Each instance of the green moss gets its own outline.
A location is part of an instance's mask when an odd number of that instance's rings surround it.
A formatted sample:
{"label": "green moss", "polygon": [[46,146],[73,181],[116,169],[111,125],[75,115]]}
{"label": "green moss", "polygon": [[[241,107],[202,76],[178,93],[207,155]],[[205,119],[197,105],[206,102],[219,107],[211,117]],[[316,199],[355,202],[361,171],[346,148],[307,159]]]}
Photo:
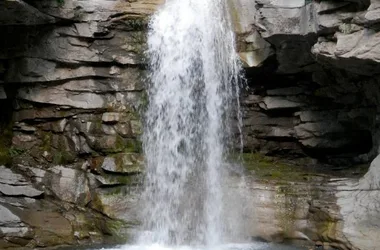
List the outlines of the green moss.
{"label": "green moss", "polygon": [[125,152],[137,153],[141,153],[142,151],[142,146],[141,142],[138,141],[134,139],[125,139],[127,140],[123,141],[123,145],[125,146]]}
{"label": "green moss", "polygon": [[149,22],[147,18],[143,18],[139,17],[131,18],[129,14],[128,19],[124,19],[123,22],[127,29],[133,31],[145,30],[147,27]]}
{"label": "green moss", "polygon": [[53,163],[57,165],[64,165],[72,163],[75,161],[75,156],[69,152],[65,151],[58,151],[54,153],[53,159]]}
{"label": "green moss", "polygon": [[18,147],[11,146],[8,151],[11,158],[12,157],[16,157],[24,153],[25,151],[24,149],[16,148]]}
{"label": "green moss", "polygon": [[145,91],[144,90],[141,94],[140,101],[140,107],[139,105],[140,112],[145,112],[143,111],[147,110],[149,103],[149,97],[147,92]]}
{"label": "green moss", "polygon": [[1,147],[0,148],[0,165],[4,165],[9,166],[12,164],[12,158],[9,154],[7,150]]}
{"label": "green moss", "polygon": [[42,135],[42,137],[41,150],[42,151],[52,152],[51,151],[52,135],[52,133],[51,132],[47,132]]}
{"label": "green moss", "polygon": [[113,240],[117,242],[118,243],[124,243],[128,242],[128,236],[126,232],[129,227],[129,225],[125,222],[121,220],[107,220],[106,225],[108,233],[112,236]]}
{"label": "green moss", "polygon": [[12,143],[13,132],[11,123],[7,123],[9,124],[3,124],[3,126],[0,126],[0,132],[2,132],[2,136],[0,138],[0,165],[6,165],[8,166],[12,164],[12,157],[13,157],[11,153],[13,153],[11,145]]}
{"label": "green moss", "polygon": [[123,190],[123,186],[118,186],[108,189],[108,192],[104,195],[107,196],[114,196],[119,195],[124,193]]}
{"label": "green moss", "polygon": [[270,157],[263,155],[259,153],[245,153],[240,156],[240,160],[247,170],[252,171],[256,177],[260,179],[279,180],[303,181],[307,179],[307,174],[302,167],[293,165],[287,162],[280,159]]}
{"label": "green moss", "polygon": [[112,177],[115,182],[125,185],[129,185],[132,181],[131,182],[131,177],[129,176],[124,175],[126,176],[116,176]]}
{"label": "green moss", "polygon": [[334,238],[336,238],[337,228],[337,221],[335,221],[328,219],[330,220],[325,220],[321,221],[318,223],[316,223],[317,230],[317,234],[320,236],[323,241],[329,241],[329,239]]}
{"label": "green moss", "polygon": [[55,138],[55,141],[53,136],[57,136],[50,132],[44,132],[40,135],[41,141],[38,150],[36,153],[41,153],[41,154],[46,151],[47,152],[53,157],[50,161],[54,164],[59,165],[64,165],[69,164],[75,161],[75,155],[74,153],[69,151],[69,149],[65,147],[65,141],[59,141],[59,139]]}
{"label": "green moss", "polygon": [[91,206],[94,209],[98,211],[103,211],[103,208],[104,210],[103,204],[101,200],[98,195],[98,193],[97,195],[96,193],[92,195]]}

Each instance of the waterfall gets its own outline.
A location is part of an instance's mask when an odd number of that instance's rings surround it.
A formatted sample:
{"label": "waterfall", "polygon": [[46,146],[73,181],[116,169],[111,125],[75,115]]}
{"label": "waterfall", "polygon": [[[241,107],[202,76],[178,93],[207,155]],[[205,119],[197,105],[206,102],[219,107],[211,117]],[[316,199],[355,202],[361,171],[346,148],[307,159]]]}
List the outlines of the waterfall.
{"label": "waterfall", "polygon": [[145,132],[143,138],[143,144],[146,162],[145,190],[143,194],[142,214],[144,233],[140,235],[140,243],[157,243],[167,245],[202,244],[212,245],[221,243],[232,229],[225,218],[224,204],[226,199],[225,182],[230,166],[227,158],[233,140],[232,121],[238,112],[239,76],[240,69],[235,48],[234,36],[226,0],[168,0],[151,19],[148,37],[148,53],[150,74],[148,91],[149,103],[145,118]]}

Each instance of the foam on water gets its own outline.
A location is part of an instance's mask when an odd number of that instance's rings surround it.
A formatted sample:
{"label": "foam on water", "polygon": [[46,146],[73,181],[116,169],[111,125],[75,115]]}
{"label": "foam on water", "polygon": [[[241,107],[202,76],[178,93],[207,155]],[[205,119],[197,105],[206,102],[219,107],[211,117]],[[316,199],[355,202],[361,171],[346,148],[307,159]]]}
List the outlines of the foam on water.
{"label": "foam on water", "polygon": [[144,129],[143,144],[147,166],[141,214],[144,233],[140,233],[139,243],[174,245],[215,245],[225,241],[233,234],[238,234],[239,220],[232,218],[239,206],[238,202],[227,211],[225,205],[229,202],[227,193],[231,193],[225,185],[225,180],[232,165],[226,160],[232,139],[231,122],[233,115],[240,117],[238,112],[239,76],[240,69],[235,48],[234,34],[225,0],[168,0],[153,17],[150,23],[150,31],[148,35],[148,52],[150,75],[148,92],[149,98],[149,105],[146,115],[146,125]]}
{"label": "foam on water", "polygon": [[252,244],[233,244],[217,245],[206,247],[202,247],[180,246],[173,246],[171,247],[157,244],[145,245],[126,245],[121,247],[113,248],[109,248],[106,250],[300,250],[306,248],[283,245],[279,245],[268,243],[256,243]]}

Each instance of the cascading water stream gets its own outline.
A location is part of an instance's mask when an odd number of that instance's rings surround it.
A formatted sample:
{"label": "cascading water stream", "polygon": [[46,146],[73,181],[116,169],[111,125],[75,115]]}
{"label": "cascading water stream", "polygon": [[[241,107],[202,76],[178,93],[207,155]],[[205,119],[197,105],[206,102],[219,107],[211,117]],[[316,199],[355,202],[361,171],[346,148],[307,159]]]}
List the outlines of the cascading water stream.
{"label": "cascading water stream", "polygon": [[231,124],[232,112],[236,112],[238,104],[239,84],[239,67],[232,28],[226,0],[168,0],[152,18],[148,38],[148,54],[150,70],[149,105],[146,115],[146,123],[144,139],[144,147],[147,169],[142,213],[144,232],[140,237],[140,243],[156,243],[170,245],[195,244],[220,244],[232,229],[224,218],[224,206],[225,192],[224,181],[227,175],[228,164],[227,157],[232,138]]}

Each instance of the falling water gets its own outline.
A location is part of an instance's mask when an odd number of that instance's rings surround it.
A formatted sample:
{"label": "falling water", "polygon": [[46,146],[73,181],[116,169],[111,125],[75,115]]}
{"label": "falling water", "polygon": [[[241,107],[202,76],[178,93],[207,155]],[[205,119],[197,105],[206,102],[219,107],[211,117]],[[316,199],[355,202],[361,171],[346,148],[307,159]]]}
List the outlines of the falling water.
{"label": "falling water", "polygon": [[224,183],[229,167],[227,157],[232,139],[231,122],[238,109],[238,91],[239,65],[234,45],[235,43],[227,6],[226,0],[168,0],[152,18],[148,38],[148,54],[150,70],[149,105],[146,115],[146,123],[144,139],[144,146],[147,168],[142,215],[145,233],[140,236],[140,243],[156,243],[170,245],[195,244],[220,244],[232,228],[225,220],[224,204],[226,197]]}

